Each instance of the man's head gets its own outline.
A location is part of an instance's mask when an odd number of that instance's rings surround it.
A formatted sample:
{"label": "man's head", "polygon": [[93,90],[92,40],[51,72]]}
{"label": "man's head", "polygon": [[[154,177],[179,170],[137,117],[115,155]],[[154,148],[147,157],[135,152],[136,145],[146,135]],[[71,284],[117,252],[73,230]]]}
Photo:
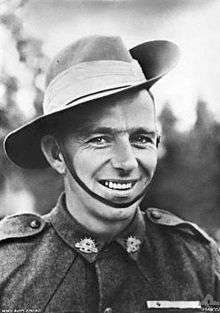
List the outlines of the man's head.
{"label": "man's head", "polygon": [[[105,100],[96,100],[90,107],[82,106],[73,112],[72,123],[68,122],[56,131],[54,135],[45,136],[42,140],[42,149],[50,165],[58,172],[64,176],[66,191],[74,194],[74,200],[84,208],[94,208],[95,213],[104,215],[105,218],[115,218],[121,212],[119,208],[135,207],[143,196],[145,191],[153,176],[156,167],[157,157],[157,129],[155,119],[155,112],[153,100],[146,90],[139,91],[131,91],[123,95],[117,96],[115,95]],[[97,200],[111,207],[111,209],[100,211]],[[79,184],[75,176],[75,174],[84,185]],[[88,188],[92,193],[87,193]],[[83,186],[87,186],[86,190]]]}
{"label": "man's head", "polygon": [[[49,164],[65,177],[65,184],[67,193],[74,194],[78,203],[91,203],[91,199],[102,204],[116,209],[123,215],[123,208],[134,207],[143,196],[146,187],[152,178],[156,164],[156,131],[153,101],[148,92],[152,85],[168,72],[176,64],[179,54],[177,46],[169,41],[157,41],[147,42],[128,50],[125,46],[120,37],[108,36],[89,36],[71,44],[56,56],[48,70],[46,78],[46,88],[43,106],[44,114],[33,121],[9,134],[5,140],[5,149],[9,158],[21,167],[30,168],[44,168]],[[56,136],[47,136],[54,133]]]}

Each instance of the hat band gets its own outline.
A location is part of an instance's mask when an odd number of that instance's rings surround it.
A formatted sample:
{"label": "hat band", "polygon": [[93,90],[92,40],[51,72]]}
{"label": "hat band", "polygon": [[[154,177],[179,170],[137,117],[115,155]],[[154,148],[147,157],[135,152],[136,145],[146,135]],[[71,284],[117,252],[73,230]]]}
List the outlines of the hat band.
{"label": "hat band", "polygon": [[134,60],[132,62],[116,61],[103,61],[82,62],[69,68],[56,76],[55,80],[52,80],[45,92],[44,102],[43,105],[44,113],[47,114],[61,110],[67,105],[77,99],[88,96],[92,99],[92,94],[103,93],[107,90],[116,89],[131,86],[140,83],[146,82],[146,79],[138,62]]}

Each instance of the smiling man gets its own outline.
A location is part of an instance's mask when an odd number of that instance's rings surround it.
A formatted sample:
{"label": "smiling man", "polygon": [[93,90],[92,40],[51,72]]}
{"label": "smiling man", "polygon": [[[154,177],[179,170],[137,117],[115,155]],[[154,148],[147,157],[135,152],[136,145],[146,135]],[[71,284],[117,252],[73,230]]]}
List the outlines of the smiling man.
{"label": "smiling man", "polygon": [[86,227],[95,232],[100,227],[100,236],[108,236],[113,237],[119,232],[131,221],[144,194],[146,189],[152,178],[156,167],[157,157],[157,140],[158,136],[155,122],[154,103],[146,90],[139,91],[129,91],[124,95],[113,95],[107,99],[98,100],[89,106],[76,108],[69,119],[64,122],[64,126],[59,127],[53,136],[49,135],[42,138],[42,149],[49,164],[62,175],[64,175],[64,180],[67,206],[74,217]]}
{"label": "smiling man", "polygon": [[73,43],[63,50],[54,59],[47,73],[44,103],[44,114],[33,121],[8,135],[5,141],[5,149],[10,159],[19,166],[26,168],[43,168],[50,166],[64,177],[64,192],[60,197],[55,208],[46,216],[27,214],[6,217],[0,224],[0,299],[1,309],[14,311],[19,310],[33,310],[41,312],[130,313],[138,313],[157,310],[161,312],[170,308],[189,308],[198,310],[205,299],[213,300],[215,304],[220,300],[220,264],[218,251],[214,241],[195,225],[165,211],[151,208],[141,212],[139,206],[153,177],[156,168],[159,137],[157,128],[154,98],[148,89],[174,66],[178,58],[178,49],[173,43],[166,41],[155,41],[142,44],[128,51],[119,37],[97,36],[90,36]]}

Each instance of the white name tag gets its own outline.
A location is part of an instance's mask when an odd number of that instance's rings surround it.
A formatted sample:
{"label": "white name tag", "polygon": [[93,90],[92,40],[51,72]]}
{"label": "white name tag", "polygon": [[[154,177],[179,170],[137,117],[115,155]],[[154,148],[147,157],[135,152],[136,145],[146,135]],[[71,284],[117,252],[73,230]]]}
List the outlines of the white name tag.
{"label": "white name tag", "polygon": [[158,309],[179,309],[201,309],[201,305],[200,301],[162,301],[156,300],[158,301],[146,301],[147,307],[147,308]]}

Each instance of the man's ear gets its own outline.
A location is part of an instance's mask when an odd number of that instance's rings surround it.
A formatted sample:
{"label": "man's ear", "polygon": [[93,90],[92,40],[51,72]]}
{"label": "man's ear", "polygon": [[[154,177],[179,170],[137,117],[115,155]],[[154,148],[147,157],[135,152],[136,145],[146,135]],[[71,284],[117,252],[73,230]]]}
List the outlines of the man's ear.
{"label": "man's ear", "polygon": [[52,168],[53,168],[60,174],[65,174],[66,168],[65,162],[61,153],[60,150],[59,146],[54,136],[50,135],[45,135],[41,140],[41,149],[46,159]]}

